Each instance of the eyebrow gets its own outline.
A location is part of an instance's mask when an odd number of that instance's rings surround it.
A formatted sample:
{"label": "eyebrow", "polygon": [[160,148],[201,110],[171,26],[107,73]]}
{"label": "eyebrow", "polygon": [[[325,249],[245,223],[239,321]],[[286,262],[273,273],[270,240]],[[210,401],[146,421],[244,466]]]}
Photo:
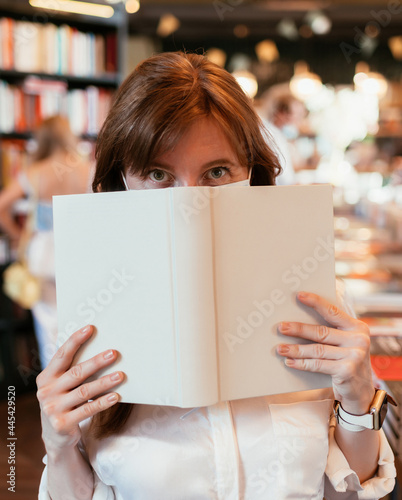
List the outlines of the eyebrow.
{"label": "eyebrow", "polygon": [[[223,164],[228,164],[232,166],[236,166],[232,161],[226,158],[218,158],[220,159],[213,160],[205,164],[203,164],[201,168],[210,168],[214,166],[219,166]],[[156,161],[155,161],[151,163],[151,166],[147,166],[145,170],[149,170],[156,167],[157,168],[162,168],[169,171],[172,171],[174,167],[172,167],[169,165]]]}

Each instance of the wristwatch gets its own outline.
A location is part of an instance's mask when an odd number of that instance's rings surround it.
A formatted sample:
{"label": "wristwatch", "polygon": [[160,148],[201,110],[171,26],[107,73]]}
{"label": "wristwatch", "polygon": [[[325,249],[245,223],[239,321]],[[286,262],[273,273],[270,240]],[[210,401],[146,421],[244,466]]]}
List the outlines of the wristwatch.
{"label": "wristwatch", "polygon": [[339,401],[335,400],[333,410],[338,423],[342,427],[353,432],[358,432],[367,429],[378,430],[382,427],[387,411],[388,402],[397,407],[397,405],[393,398],[384,390],[376,389],[374,398],[370,406],[369,413],[362,415],[357,415],[346,412],[342,407]]}

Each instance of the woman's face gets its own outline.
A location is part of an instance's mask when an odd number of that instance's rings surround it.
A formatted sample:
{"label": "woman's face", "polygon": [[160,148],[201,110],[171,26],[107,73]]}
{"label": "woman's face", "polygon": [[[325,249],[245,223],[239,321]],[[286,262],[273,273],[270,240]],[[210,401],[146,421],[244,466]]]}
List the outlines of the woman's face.
{"label": "woman's face", "polygon": [[145,175],[135,174],[127,174],[126,178],[129,189],[151,189],[178,186],[217,186],[240,181],[248,178],[248,169],[246,165],[241,165],[225,135],[213,119],[205,118],[194,123],[184,135],[174,149],[157,157],[153,164],[149,165]]}

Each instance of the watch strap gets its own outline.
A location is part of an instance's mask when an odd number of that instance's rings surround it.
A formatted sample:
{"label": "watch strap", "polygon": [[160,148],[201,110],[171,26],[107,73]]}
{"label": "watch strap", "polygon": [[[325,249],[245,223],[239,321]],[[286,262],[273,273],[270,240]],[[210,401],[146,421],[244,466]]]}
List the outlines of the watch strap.
{"label": "watch strap", "polygon": [[355,432],[359,432],[368,429],[373,429],[374,425],[373,420],[373,414],[370,413],[362,415],[356,415],[346,412],[342,407],[339,401],[335,401],[334,410],[339,425],[349,431]]}
{"label": "watch strap", "polygon": [[376,389],[375,394],[368,413],[363,415],[357,415],[346,412],[342,407],[339,401],[335,400],[334,405],[334,414],[340,426],[352,432],[358,432],[367,429],[379,430],[381,427],[387,411],[387,403],[390,403],[395,406],[397,405],[393,398],[384,390],[380,389]]}

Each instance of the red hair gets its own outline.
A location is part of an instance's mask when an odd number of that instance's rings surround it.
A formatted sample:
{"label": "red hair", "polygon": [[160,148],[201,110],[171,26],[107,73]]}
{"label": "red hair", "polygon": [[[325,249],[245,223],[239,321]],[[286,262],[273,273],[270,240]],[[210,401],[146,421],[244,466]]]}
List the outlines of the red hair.
{"label": "red hair", "polygon": [[96,151],[97,166],[93,184],[93,191],[105,191],[124,190],[120,171],[128,171],[133,174],[144,173],[156,157],[173,148],[190,125],[200,118],[212,117],[223,130],[242,165],[253,169],[252,185],[272,185],[281,169],[277,158],[266,142],[261,133],[261,122],[250,101],[233,76],[201,55],[178,52],[160,54],[149,58],[142,62],[123,83],[99,135]]}

